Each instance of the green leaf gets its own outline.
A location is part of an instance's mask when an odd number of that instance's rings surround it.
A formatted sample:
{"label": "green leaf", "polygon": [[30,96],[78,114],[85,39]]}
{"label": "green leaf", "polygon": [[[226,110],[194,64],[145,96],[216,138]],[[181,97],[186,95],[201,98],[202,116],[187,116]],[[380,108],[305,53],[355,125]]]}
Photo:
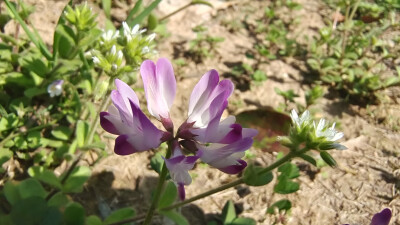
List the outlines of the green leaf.
{"label": "green leaf", "polygon": [[99,37],[103,32],[99,29],[91,29],[79,42],[79,46],[85,50],[87,49],[87,47],[94,43],[96,40],[97,42]]}
{"label": "green leaf", "polygon": [[237,216],[236,214],[234,205],[232,201],[230,200],[228,201],[227,201],[222,211],[222,216],[223,222],[224,224],[228,224],[234,221],[234,220]]}
{"label": "green leaf", "polygon": [[166,186],[164,191],[159,201],[158,208],[160,208],[160,209],[168,206],[174,203],[177,197],[177,190],[176,185],[172,182],[170,180]]}
{"label": "green leaf", "polygon": [[76,36],[72,28],[64,24],[59,24],[56,28],[56,29],[55,33],[58,39],[53,40],[58,44],[57,53],[59,53],[61,57],[68,59],[72,58],[76,56],[77,52],[76,53],[72,55],[74,49]]}
{"label": "green leaf", "polygon": [[33,88],[29,88],[24,91],[24,95],[29,98],[32,98],[39,95],[47,93],[46,89],[45,88],[31,87]]}
{"label": "green leaf", "polygon": [[12,220],[14,225],[32,225],[41,224],[42,219],[43,219],[46,214],[47,208],[46,202],[43,198],[36,196],[32,196],[30,197],[17,202],[13,207],[10,214]]}
{"label": "green leaf", "polygon": [[6,148],[0,148],[0,168],[2,164],[6,162],[13,156],[13,152],[10,150]]}
{"label": "green leaf", "polygon": [[311,59],[313,58],[307,60],[307,64],[313,69],[315,70],[319,70],[320,69],[320,65],[318,61],[315,59]]}
{"label": "green leaf", "polygon": [[260,70],[256,70],[254,74],[251,75],[252,79],[258,82],[264,81],[268,79],[267,78],[266,74],[262,71]]}
{"label": "green leaf", "polygon": [[256,225],[257,223],[254,219],[248,218],[235,218],[233,222],[228,224],[229,225]]}
{"label": "green leaf", "polygon": [[65,193],[74,192],[72,193],[77,193],[81,192],[84,183],[88,180],[91,175],[91,170],[88,168],[90,167],[82,166],[81,166],[74,168],[70,175],[66,180],[61,190]]}
{"label": "green leaf", "polygon": [[135,211],[130,207],[126,207],[128,208],[123,208],[116,210],[109,215],[105,220],[104,223],[107,224],[115,223],[117,222],[131,218],[133,218],[135,215]]}
{"label": "green leaf", "polygon": [[84,225],[85,221],[85,212],[84,208],[78,203],[74,202],[67,206],[64,212],[64,217],[65,225]]}
{"label": "green leaf", "polygon": [[103,225],[103,224],[102,220],[98,217],[94,215],[92,215],[86,218],[86,220],[85,225]]}
{"label": "green leaf", "polygon": [[102,7],[107,18],[110,19],[111,17],[111,0],[102,0]]}
{"label": "green leaf", "polygon": [[67,196],[64,193],[60,192],[59,192],[54,195],[48,200],[48,206],[53,206],[58,208],[63,207],[65,207],[70,201]]}
{"label": "green leaf", "polygon": [[89,130],[89,125],[85,122],[81,120],[80,119],[77,123],[76,128],[76,136],[78,147],[83,147],[85,143],[85,140],[88,134]]}
{"label": "green leaf", "polygon": [[151,158],[150,163],[151,168],[159,174],[160,174],[162,166],[163,166],[164,160],[162,158],[162,153],[158,152]]}
{"label": "green leaf", "polygon": [[51,134],[56,138],[62,140],[69,140],[72,133],[71,129],[68,127],[62,126],[61,126],[54,128],[51,132]]}
{"label": "green leaf", "polygon": [[281,199],[283,200],[280,200],[271,205],[267,210],[267,213],[272,214],[274,214],[274,208],[278,208],[279,211],[286,210],[286,211],[291,209],[292,206],[290,201],[286,199]]}
{"label": "green leaf", "polygon": [[38,148],[40,145],[41,136],[41,132],[39,131],[32,131],[28,133],[27,137],[28,147],[31,148]]}
{"label": "green leaf", "polygon": [[131,21],[130,21],[127,23],[131,26],[134,26],[136,24],[140,24],[144,18],[148,16],[157,6],[161,1],[162,0],[155,0],[147,7],[136,17]]}
{"label": "green leaf", "polygon": [[400,77],[389,77],[391,78],[387,78],[384,82],[384,86],[387,87],[394,86],[400,84]]}
{"label": "green leaf", "polygon": [[54,172],[41,166],[33,166],[28,169],[28,174],[32,177],[38,179],[38,180],[57,188],[61,189],[61,183],[57,177],[54,173]]}
{"label": "green leaf", "polygon": [[18,189],[17,185],[12,182],[13,181],[9,181],[5,183],[3,190],[5,196],[7,200],[11,205],[15,205],[19,200],[20,202],[21,196]]}
{"label": "green leaf", "polygon": [[49,71],[46,64],[39,56],[33,55],[29,55],[27,56],[18,58],[19,65],[31,72],[33,72],[35,73],[42,78],[46,76],[46,75]]}
{"label": "green leaf", "polygon": [[0,120],[0,132],[17,127],[19,120],[17,116],[13,113],[11,113],[6,116],[2,117]]}
{"label": "green leaf", "polygon": [[189,223],[185,217],[181,214],[173,210],[169,210],[171,211],[160,211],[159,213],[167,217],[177,224],[178,225],[189,225]]}
{"label": "green leaf", "polygon": [[292,180],[286,179],[282,179],[275,185],[274,190],[274,192],[281,194],[287,194],[295,192],[299,190],[299,183],[291,181]]}
{"label": "green leaf", "polygon": [[47,193],[44,189],[40,183],[40,182],[35,179],[31,178],[29,178],[25,180],[18,184],[18,190],[21,197],[21,199],[26,199],[32,197],[39,197],[44,199],[47,195]]}
{"label": "green leaf", "polygon": [[321,157],[329,166],[334,167],[337,165],[336,161],[334,159],[329,153],[325,151],[321,151],[320,154]]}
{"label": "green leaf", "polygon": [[317,166],[317,163],[315,159],[309,155],[305,154],[301,154],[303,155],[299,155],[299,157],[310,163],[315,166]]}
{"label": "green leaf", "polygon": [[280,176],[284,175],[285,176],[290,179],[291,179],[299,177],[299,170],[297,166],[295,164],[288,162],[278,168],[278,171],[282,173]]}
{"label": "green leaf", "polygon": [[273,176],[271,172],[264,173],[260,174],[260,172],[265,168],[255,166],[252,164],[250,164],[245,170],[244,172],[243,179],[246,184],[252,186],[262,186],[267,184],[271,182],[273,178]]}
{"label": "green leaf", "polygon": [[139,0],[135,3],[134,7],[130,11],[126,19],[126,21],[130,21],[133,17],[139,10],[142,4],[143,0]]}
{"label": "green leaf", "polygon": [[147,25],[149,30],[154,30],[157,26],[159,22],[158,23],[158,19],[152,12],[148,17]]}
{"label": "green leaf", "polygon": [[47,209],[44,217],[40,223],[40,225],[51,225],[62,224],[63,215],[61,213],[58,208],[54,207],[48,207]]}

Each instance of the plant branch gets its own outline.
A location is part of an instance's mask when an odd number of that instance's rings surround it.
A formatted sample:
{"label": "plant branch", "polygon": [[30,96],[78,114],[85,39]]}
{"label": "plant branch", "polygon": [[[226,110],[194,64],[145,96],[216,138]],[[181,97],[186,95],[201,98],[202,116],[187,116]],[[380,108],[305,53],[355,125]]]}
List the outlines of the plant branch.
{"label": "plant branch", "polygon": [[105,97],[105,95],[107,95],[109,91],[108,91],[112,85],[113,79],[109,79],[108,89],[105,93],[103,97],[103,99],[100,106],[95,118],[92,121],[89,128],[89,133],[85,143],[86,145],[91,143],[93,139],[95,131],[97,130],[97,127],[99,123],[100,118],[99,118],[98,114],[106,109],[109,104],[111,98],[109,97],[111,96]]}
{"label": "plant branch", "polygon": [[243,178],[240,178],[234,181],[223,185],[193,197],[180,202],[164,208],[163,208],[159,210],[166,211],[170,210],[176,208],[177,208],[200,199],[211,195],[236,186],[240,184],[244,183],[244,182]]}
{"label": "plant branch", "polygon": [[[157,204],[158,204],[160,198],[164,183],[165,182],[168,170],[166,166],[166,163],[164,162],[160,175],[157,185],[155,194],[150,207],[148,211],[144,222],[143,225],[149,225],[155,212]],[[168,142],[168,149],[166,154],[166,158],[170,158],[170,157],[172,153],[172,141]]]}

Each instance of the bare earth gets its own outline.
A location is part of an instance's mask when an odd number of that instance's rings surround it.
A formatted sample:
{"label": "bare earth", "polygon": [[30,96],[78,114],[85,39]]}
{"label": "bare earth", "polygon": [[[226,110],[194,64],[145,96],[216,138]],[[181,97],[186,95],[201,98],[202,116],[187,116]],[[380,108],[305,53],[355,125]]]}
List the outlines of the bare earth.
{"label": "bare earth", "polygon": [[[386,100],[382,105],[366,108],[350,105],[338,96],[327,95],[311,108],[316,117],[324,117],[339,123],[339,129],[345,133],[343,145],[348,146],[348,151],[331,151],[338,163],[338,168],[325,167],[318,169],[299,160],[294,160],[301,170],[301,176],[297,179],[301,183],[300,191],[289,195],[273,194],[274,181],[267,186],[248,188],[244,186],[230,189],[198,201],[182,210],[192,224],[206,224],[206,220],[220,213],[226,201],[232,199],[241,212],[240,216],[253,218],[260,224],[368,224],[372,215],[389,206],[393,213],[392,224],[400,224],[400,133],[394,128],[400,124],[400,91],[398,87],[382,92]],[[243,26],[233,32],[229,31],[226,21],[242,22],[246,19],[250,24],[262,16],[268,1],[213,1],[214,8],[203,6],[192,6],[170,18],[166,26],[170,36],[157,39],[159,56],[172,60],[185,57],[185,52],[190,48],[188,42],[197,36],[191,29],[199,24],[207,27],[210,35],[224,37],[225,41],[219,44],[213,57],[205,59],[203,63],[195,63],[189,58],[185,58],[186,65],[182,67],[174,66],[178,82],[178,93],[172,111],[172,117],[177,125],[184,120],[191,90],[202,74],[211,69],[217,69],[220,74],[228,74],[232,69],[232,63],[245,62],[253,66],[257,61],[246,58],[245,53],[252,50],[258,38],[253,36]],[[94,176],[86,187],[85,192],[74,197],[87,207],[87,214],[107,215],[111,210],[126,206],[133,206],[139,215],[143,214],[148,206],[152,188],[156,185],[156,173],[150,169],[149,159],[153,153],[149,152],[123,157],[113,154],[113,140],[105,139],[109,144],[108,150],[110,155],[94,167]],[[246,91],[235,90],[234,95],[230,98],[229,115],[263,107],[276,109],[283,100],[274,90],[275,86],[282,90],[292,89],[301,96],[299,100],[303,102],[304,91],[310,87],[303,83],[304,75],[304,61],[294,59],[278,60],[266,60],[257,67],[266,73],[270,79],[260,84],[250,83]],[[331,12],[318,0],[298,0],[304,7],[293,14],[287,15],[287,19],[300,18],[301,23],[291,29],[297,34],[298,42],[306,42],[302,37],[315,35],[317,29],[323,26],[323,21],[330,19]],[[36,13],[31,17],[31,21],[47,43],[51,43],[55,25],[63,7],[67,1],[31,0],[26,1],[36,6]],[[236,179],[215,169],[198,165],[192,172],[193,182],[187,189],[187,198]],[[286,198],[292,201],[292,210],[285,217],[266,214],[266,210],[274,201]],[[161,17],[186,4],[189,0],[163,0],[156,11]],[[273,162],[276,154],[254,148],[249,151],[257,156],[249,161],[256,161],[259,165],[267,166]],[[127,8],[114,7],[113,11],[117,19],[126,15]],[[154,224],[171,224],[164,219],[157,217]],[[94,11],[101,11],[94,4]],[[8,29],[12,31],[12,24]]]}

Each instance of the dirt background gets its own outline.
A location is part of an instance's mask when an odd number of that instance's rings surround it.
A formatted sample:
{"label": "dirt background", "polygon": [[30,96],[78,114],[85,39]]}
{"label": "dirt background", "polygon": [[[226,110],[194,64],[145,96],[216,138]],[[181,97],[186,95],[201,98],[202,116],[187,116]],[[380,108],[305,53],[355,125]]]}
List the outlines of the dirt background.
{"label": "dirt background", "polygon": [[[380,105],[362,107],[350,104],[336,94],[329,92],[311,108],[316,118],[323,117],[339,123],[338,129],[344,132],[345,136],[342,144],[349,148],[344,151],[331,151],[338,163],[337,168],[323,167],[318,169],[298,160],[294,160],[301,170],[301,175],[297,180],[301,183],[299,192],[287,195],[273,194],[274,181],[265,187],[251,187],[239,186],[197,201],[181,210],[190,219],[190,224],[206,224],[207,220],[218,217],[226,201],[232,198],[241,217],[252,217],[260,224],[368,224],[372,215],[389,206],[393,213],[391,224],[400,224],[400,135],[398,131],[400,122],[400,88],[392,88],[381,93],[383,101]],[[178,83],[177,96],[171,113],[176,125],[185,119],[190,92],[200,76],[210,69],[217,69],[221,75],[229,75],[233,65],[244,62],[253,65],[258,64],[258,68],[267,74],[268,80],[261,83],[250,82],[246,77],[234,81],[237,86],[246,86],[245,91],[235,90],[226,113],[235,114],[251,110],[274,109],[284,100],[274,92],[274,87],[284,90],[292,89],[301,96],[297,100],[304,104],[304,92],[311,87],[306,83],[307,73],[304,61],[292,58],[287,58],[280,60],[265,60],[261,63],[244,55],[253,49],[260,37],[254,36],[243,24],[254,25],[257,19],[261,18],[269,1],[222,1],[210,0],[214,8],[203,6],[192,6],[170,18],[166,24],[168,37],[157,37],[157,48],[160,57],[172,59],[184,58],[186,65],[182,66],[174,65]],[[152,188],[156,183],[156,173],[150,169],[149,160],[153,153],[149,152],[122,157],[113,154],[113,139],[107,139],[110,156],[104,159],[93,168],[93,176],[82,194],[74,197],[87,207],[87,213],[105,216],[115,209],[125,206],[133,206],[139,216],[143,214],[148,206]],[[304,35],[313,36],[324,25],[324,21],[330,20],[333,12],[318,0],[296,0],[302,5],[302,9],[291,13],[282,9],[280,13],[285,20],[300,18],[300,23],[290,28],[296,36],[299,42],[305,42]],[[39,0],[26,0],[36,7],[36,11],[29,19],[47,43],[52,44],[52,35],[59,16],[67,1]],[[226,40],[219,44],[212,57],[200,62],[194,62],[187,54],[189,42],[197,36],[191,29],[199,24],[207,27],[210,35],[222,37]],[[198,164],[192,172],[193,183],[186,188],[188,198],[237,178]],[[285,215],[266,215],[266,210],[273,202],[287,197],[292,203],[292,210]],[[260,149],[253,148],[249,150],[255,157],[249,160],[266,167],[273,162],[276,154]],[[189,0],[163,0],[158,7],[156,14],[161,17],[186,4]],[[114,1],[112,13],[116,25],[126,17],[128,8],[134,5],[129,1]],[[97,4],[90,1],[94,10],[99,13],[99,23],[104,25],[104,16]],[[165,219],[157,216],[154,221],[155,224],[172,224]],[[5,30],[14,31],[11,23]],[[229,24],[239,24],[238,28],[233,29]],[[141,86],[140,80],[135,86]]]}

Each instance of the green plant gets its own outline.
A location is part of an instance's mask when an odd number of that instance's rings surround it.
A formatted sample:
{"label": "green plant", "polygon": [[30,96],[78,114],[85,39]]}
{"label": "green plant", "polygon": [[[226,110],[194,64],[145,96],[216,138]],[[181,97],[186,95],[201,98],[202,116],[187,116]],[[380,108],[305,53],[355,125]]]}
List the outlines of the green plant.
{"label": "green plant", "polygon": [[[398,28],[398,24],[395,20],[393,8],[390,13],[385,11],[380,19],[368,23],[363,22],[362,18],[356,18],[357,13],[363,14],[370,4],[363,1],[358,0],[356,1],[338,1],[339,7],[345,10],[344,22],[336,26],[324,27],[319,32],[319,37],[315,38],[310,47],[310,54],[307,62],[310,67],[317,72],[319,79],[337,89],[344,92],[346,96],[355,99],[361,103],[367,103],[374,100],[376,96],[376,92],[387,87],[400,84],[400,77],[396,70],[395,62],[398,58],[399,50],[398,45],[399,39],[394,37],[392,38],[384,38],[384,34],[389,34]],[[375,4],[378,9],[383,6]]]}
{"label": "green plant", "polygon": [[289,37],[290,26],[296,24],[296,20],[292,20],[287,22],[281,19],[280,13],[284,8],[290,11],[301,9],[301,5],[292,1],[273,1],[269,6],[264,9],[264,15],[258,22],[254,32],[261,35],[264,39],[256,44],[255,48],[259,54],[268,58],[269,59],[276,59],[285,56],[293,56],[298,55],[302,53],[302,49],[300,44],[293,37]]}
{"label": "green plant", "polygon": [[199,62],[203,61],[204,58],[213,57],[215,53],[215,49],[217,48],[218,44],[224,41],[224,38],[209,35],[206,27],[200,25],[195,27],[191,30],[196,33],[196,37],[195,39],[190,41],[189,44],[189,49],[188,53],[193,57],[194,61]]}

